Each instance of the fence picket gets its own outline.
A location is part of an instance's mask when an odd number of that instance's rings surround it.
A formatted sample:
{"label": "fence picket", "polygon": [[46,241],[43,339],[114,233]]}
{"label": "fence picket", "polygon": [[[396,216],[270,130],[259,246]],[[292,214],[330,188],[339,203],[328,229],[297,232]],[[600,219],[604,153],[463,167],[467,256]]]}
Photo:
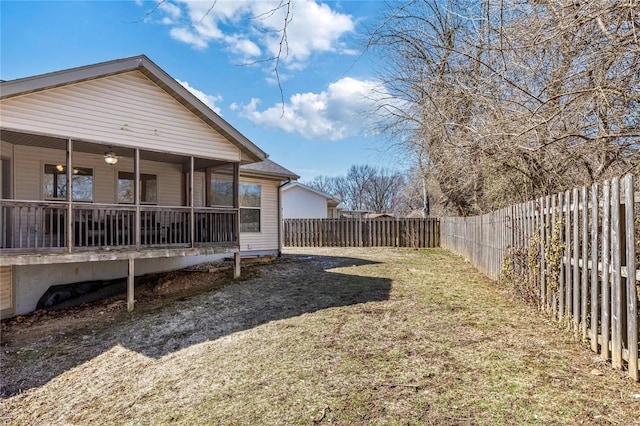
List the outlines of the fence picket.
{"label": "fence picket", "polygon": [[591,305],[591,349],[595,352],[599,352],[598,339],[599,332],[598,325],[600,321],[600,311],[599,307],[600,293],[600,288],[598,272],[599,247],[598,242],[598,228],[599,208],[598,203],[599,187],[597,183],[592,186],[591,197],[591,297],[590,301]]}
{"label": "fence picket", "polygon": [[563,192],[558,195],[558,212],[560,224],[559,227],[560,244],[565,246],[563,252],[560,262],[559,277],[559,282],[557,294],[558,304],[558,319],[563,319],[565,307],[564,305],[565,269],[566,259],[568,255],[565,240],[566,227],[565,224],[566,220],[564,204],[563,205],[564,197]]}
{"label": "fence picket", "polygon": [[601,291],[601,356],[607,360],[610,358],[610,350],[609,346],[610,336],[610,310],[611,306],[610,291],[610,254],[610,200],[611,186],[608,181],[603,184],[602,241],[602,268]]}
{"label": "fence picket", "polygon": [[549,229],[548,226],[548,219],[550,216],[550,197],[541,197],[539,201],[539,229],[540,273],[540,308],[543,310],[548,310],[548,293],[547,289],[548,281],[547,268],[546,249]]}
{"label": "fence picket", "polygon": [[574,332],[578,331],[580,323],[580,283],[581,279],[579,266],[580,250],[579,208],[580,204],[579,195],[579,191],[576,187],[573,191],[573,224],[572,228],[573,234],[573,261],[572,276],[573,280],[572,295],[572,312]]}
{"label": "fence picket", "polygon": [[582,339],[586,340],[588,336],[587,331],[588,297],[589,274],[588,265],[589,226],[588,225],[589,218],[588,209],[588,195],[587,188],[583,187],[581,190],[581,220],[582,218],[581,227],[582,231],[581,240],[582,249],[581,270],[580,309],[580,330],[582,334]]}
{"label": "fence picket", "polygon": [[573,257],[572,220],[571,197],[571,191],[567,190],[565,193],[565,236],[566,240],[565,257],[565,269],[564,304],[565,309],[564,312],[565,317],[568,317],[567,324],[572,314],[571,310],[572,304],[571,294],[572,286],[572,269],[571,260]]}
{"label": "fence picket", "polygon": [[638,370],[638,323],[636,269],[636,255],[635,248],[636,244],[635,231],[633,176],[629,174],[624,180],[625,225],[626,237],[626,269],[627,273],[626,282],[626,315],[628,359],[627,358],[629,374],[637,382],[640,378],[640,373]]}
{"label": "fence picket", "polygon": [[621,247],[620,222],[620,187],[618,178],[614,178],[611,185],[612,189],[611,200],[611,251],[612,259],[611,263],[612,269],[611,276],[612,280],[611,287],[611,297],[612,301],[611,318],[611,324],[612,366],[615,368],[622,368],[622,324],[621,319],[622,311],[621,288]]}

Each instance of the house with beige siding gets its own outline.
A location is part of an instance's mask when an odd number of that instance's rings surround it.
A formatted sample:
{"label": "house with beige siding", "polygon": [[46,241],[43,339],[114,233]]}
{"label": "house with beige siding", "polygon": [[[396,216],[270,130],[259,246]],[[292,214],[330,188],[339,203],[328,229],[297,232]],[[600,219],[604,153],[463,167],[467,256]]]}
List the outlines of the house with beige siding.
{"label": "house with beige siding", "polygon": [[298,176],[268,159],[265,153],[145,56],[139,56],[0,83],[0,317],[33,312],[40,296],[52,285],[128,277],[128,309],[134,309],[134,276],[180,268],[233,255],[236,276],[240,274],[240,253],[254,255],[278,254],[280,249],[280,186]]}

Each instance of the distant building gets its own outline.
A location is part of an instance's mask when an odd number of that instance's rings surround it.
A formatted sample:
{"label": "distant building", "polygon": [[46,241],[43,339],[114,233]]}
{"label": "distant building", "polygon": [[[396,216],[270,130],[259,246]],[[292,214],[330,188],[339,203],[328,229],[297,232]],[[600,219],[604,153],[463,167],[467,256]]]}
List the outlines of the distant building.
{"label": "distant building", "polygon": [[337,208],[340,201],[329,194],[315,189],[298,182],[291,182],[283,186],[282,191],[282,206],[284,219],[309,218],[338,218],[338,213]]}

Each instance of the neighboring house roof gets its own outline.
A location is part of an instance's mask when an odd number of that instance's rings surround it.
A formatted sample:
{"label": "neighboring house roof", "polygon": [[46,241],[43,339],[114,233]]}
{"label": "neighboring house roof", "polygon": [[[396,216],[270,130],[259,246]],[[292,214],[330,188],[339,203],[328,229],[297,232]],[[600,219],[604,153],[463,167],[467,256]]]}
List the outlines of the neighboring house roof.
{"label": "neighboring house roof", "polygon": [[396,216],[392,213],[371,213],[367,214],[367,217],[372,219],[379,218],[393,218]]}
{"label": "neighboring house roof", "polygon": [[363,215],[373,213],[369,210],[354,210],[340,209],[340,214],[351,215]]}
{"label": "neighboring house roof", "polygon": [[275,178],[282,180],[297,179],[300,177],[289,170],[269,159],[264,160],[259,162],[241,165],[240,168],[240,173],[244,176]]}
{"label": "neighboring house roof", "polygon": [[336,207],[340,202],[340,200],[325,192],[310,187],[299,182],[290,182],[282,188],[283,192],[297,187],[308,191],[327,199],[329,207]]}
{"label": "neighboring house roof", "polygon": [[268,155],[212,110],[178,82],[144,55],[131,57],[29,77],[8,81],[0,82],[0,99],[4,99],[76,83],[105,77],[137,70],[143,74],[174,98],[186,108],[221,134],[238,148],[252,161],[261,161],[266,159]]}

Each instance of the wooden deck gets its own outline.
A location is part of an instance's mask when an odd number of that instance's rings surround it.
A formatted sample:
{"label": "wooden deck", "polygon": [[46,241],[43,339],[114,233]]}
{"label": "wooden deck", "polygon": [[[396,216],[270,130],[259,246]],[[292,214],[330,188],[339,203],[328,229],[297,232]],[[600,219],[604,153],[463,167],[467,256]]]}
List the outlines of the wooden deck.
{"label": "wooden deck", "polygon": [[228,252],[237,251],[239,245],[237,225],[237,210],[232,208],[205,208],[144,206],[8,200],[2,200],[0,211],[0,257],[4,263],[19,264],[77,261],[109,260],[123,258],[168,257],[175,255]]}

